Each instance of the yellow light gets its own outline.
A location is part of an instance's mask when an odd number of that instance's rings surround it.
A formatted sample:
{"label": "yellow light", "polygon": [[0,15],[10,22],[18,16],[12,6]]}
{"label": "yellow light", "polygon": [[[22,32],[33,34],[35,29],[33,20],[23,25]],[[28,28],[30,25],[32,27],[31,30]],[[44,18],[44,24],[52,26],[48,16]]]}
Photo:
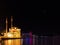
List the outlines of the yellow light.
{"label": "yellow light", "polygon": [[8,37],[12,37],[14,36],[10,33],[8,33],[7,35]]}
{"label": "yellow light", "polygon": [[16,30],[16,27],[15,28]]}

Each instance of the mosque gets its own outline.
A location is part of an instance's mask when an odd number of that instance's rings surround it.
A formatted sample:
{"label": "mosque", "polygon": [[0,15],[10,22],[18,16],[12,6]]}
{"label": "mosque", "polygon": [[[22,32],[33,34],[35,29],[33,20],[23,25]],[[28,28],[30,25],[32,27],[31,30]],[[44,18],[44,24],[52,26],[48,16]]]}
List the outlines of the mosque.
{"label": "mosque", "polygon": [[9,28],[9,33],[8,30],[8,21],[6,17],[6,33],[4,33],[4,37],[11,38],[21,38],[21,29],[17,27],[13,27],[12,21],[13,21],[12,15],[11,17],[11,28]]}

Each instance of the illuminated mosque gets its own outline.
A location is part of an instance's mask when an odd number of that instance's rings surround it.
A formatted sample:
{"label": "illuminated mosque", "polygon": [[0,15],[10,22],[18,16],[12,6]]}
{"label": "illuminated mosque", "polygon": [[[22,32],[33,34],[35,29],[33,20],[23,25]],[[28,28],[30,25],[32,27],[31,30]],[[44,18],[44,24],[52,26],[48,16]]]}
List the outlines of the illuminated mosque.
{"label": "illuminated mosque", "polygon": [[[26,33],[22,33],[20,28],[16,27],[14,27],[12,23],[13,23],[13,17],[11,15],[11,29],[10,27],[8,32],[8,19],[6,17],[6,33],[5,31],[4,36],[1,37],[4,38],[17,38],[22,39],[20,41],[20,45],[38,45],[38,39],[37,41],[38,37],[37,36],[37,39],[35,35],[32,35],[32,32]],[[17,40],[17,42],[18,42],[18,41]]]}
{"label": "illuminated mosque", "polygon": [[12,20],[13,22],[12,15],[11,18],[11,28],[9,28],[9,33],[8,30],[8,21],[6,17],[6,33],[4,33],[4,37],[15,38],[21,38],[21,29],[20,29],[17,27],[13,27]]}

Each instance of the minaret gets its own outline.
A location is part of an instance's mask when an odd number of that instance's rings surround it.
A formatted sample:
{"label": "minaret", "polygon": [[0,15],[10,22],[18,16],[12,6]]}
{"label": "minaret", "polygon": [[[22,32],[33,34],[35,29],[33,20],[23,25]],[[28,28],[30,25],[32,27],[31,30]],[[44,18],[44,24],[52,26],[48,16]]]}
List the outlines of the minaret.
{"label": "minaret", "polygon": [[11,27],[13,27],[13,17],[11,15]]}
{"label": "minaret", "polygon": [[6,34],[7,36],[8,28],[8,21],[6,17]]}

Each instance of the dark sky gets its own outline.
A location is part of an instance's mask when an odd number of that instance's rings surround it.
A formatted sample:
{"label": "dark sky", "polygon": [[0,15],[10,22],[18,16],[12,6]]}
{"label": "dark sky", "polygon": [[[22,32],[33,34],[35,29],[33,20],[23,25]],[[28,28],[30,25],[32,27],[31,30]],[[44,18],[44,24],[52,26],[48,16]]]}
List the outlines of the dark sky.
{"label": "dark sky", "polygon": [[[6,15],[9,19],[7,19],[10,20],[10,17],[12,15],[14,20],[13,24],[14,22],[14,26],[21,27],[22,28],[22,32],[27,32],[32,31],[33,33],[40,34],[42,33],[47,34],[52,34],[53,33],[52,29],[53,30],[55,29],[53,28],[54,29],[50,28],[51,26],[49,22],[47,21],[49,21],[48,16],[48,8],[46,4],[46,2],[44,2],[40,4],[40,2],[36,3],[38,2],[31,1],[27,1],[29,2],[23,0],[19,1],[14,0],[11,0],[7,1],[2,1],[0,4],[1,4],[0,7],[0,30],[3,30],[5,27],[5,21]],[[10,25],[10,21],[9,21],[9,25]],[[49,25],[50,25],[50,26],[49,27]]]}

